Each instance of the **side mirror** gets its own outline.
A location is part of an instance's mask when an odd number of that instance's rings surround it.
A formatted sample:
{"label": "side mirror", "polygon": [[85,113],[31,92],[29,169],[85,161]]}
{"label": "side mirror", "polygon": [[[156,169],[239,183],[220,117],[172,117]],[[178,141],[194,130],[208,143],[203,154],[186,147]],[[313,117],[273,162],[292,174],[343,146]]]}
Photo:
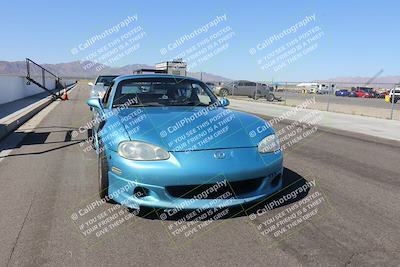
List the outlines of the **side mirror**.
{"label": "side mirror", "polygon": [[229,100],[225,98],[221,98],[219,101],[220,105],[223,107],[225,107],[229,105],[230,104]]}
{"label": "side mirror", "polygon": [[103,112],[103,108],[99,98],[92,97],[94,98],[89,98],[87,101],[87,105],[88,105],[92,108],[96,109],[97,110],[101,113]]}
{"label": "side mirror", "polygon": [[93,86],[95,85],[91,82],[89,82],[88,84],[89,86]]}

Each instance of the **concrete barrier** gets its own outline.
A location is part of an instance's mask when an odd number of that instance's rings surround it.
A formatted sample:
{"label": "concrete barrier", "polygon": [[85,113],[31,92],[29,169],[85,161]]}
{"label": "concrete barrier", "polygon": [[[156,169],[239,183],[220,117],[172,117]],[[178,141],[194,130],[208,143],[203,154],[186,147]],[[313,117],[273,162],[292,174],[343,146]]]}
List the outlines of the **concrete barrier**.
{"label": "concrete barrier", "polygon": [[[20,126],[30,119],[40,111],[54,101],[53,97],[48,96],[48,97],[42,99],[19,111],[17,115],[12,114],[4,118],[0,119],[0,140],[2,139],[15,130]],[[67,91],[71,90],[76,84],[73,84],[67,87]]]}
{"label": "concrete barrier", "polygon": [[[40,93],[44,92],[44,90],[36,85],[32,83],[28,85],[25,76],[5,75],[0,75],[0,104],[2,104],[10,102]],[[45,81],[46,87],[51,90],[55,89],[56,83],[54,78],[46,78]],[[66,85],[71,85],[76,81],[71,79],[66,80],[62,80],[62,83],[66,83]],[[42,77],[33,77],[36,81],[42,82]]]}

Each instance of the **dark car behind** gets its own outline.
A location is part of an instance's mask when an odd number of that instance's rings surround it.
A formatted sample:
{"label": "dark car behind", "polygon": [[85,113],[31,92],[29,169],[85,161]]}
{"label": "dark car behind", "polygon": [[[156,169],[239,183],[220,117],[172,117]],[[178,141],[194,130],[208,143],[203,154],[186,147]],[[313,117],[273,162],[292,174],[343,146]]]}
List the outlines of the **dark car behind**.
{"label": "dark car behind", "polygon": [[349,91],[345,89],[341,89],[343,90],[339,90],[335,92],[335,95],[338,96],[347,96],[349,95]]}

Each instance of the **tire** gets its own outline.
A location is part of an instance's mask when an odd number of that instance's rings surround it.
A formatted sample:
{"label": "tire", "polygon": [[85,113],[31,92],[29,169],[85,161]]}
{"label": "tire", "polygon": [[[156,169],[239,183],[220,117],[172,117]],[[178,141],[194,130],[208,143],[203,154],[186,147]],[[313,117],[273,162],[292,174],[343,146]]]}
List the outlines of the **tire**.
{"label": "tire", "polygon": [[266,100],[269,102],[272,102],[275,98],[275,96],[271,93],[266,96]]}
{"label": "tire", "polygon": [[88,128],[87,131],[87,139],[92,141],[90,142],[91,144],[92,149],[95,150],[95,138],[93,128]]}
{"label": "tire", "polygon": [[103,147],[100,147],[101,150],[98,156],[98,166],[99,186],[99,197],[106,200],[106,202],[111,202],[108,196],[108,189],[109,185],[108,174],[108,164],[106,156]]}
{"label": "tire", "polygon": [[226,89],[224,88],[220,90],[219,95],[222,97],[227,97],[225,96],[229,95],[229,91]]}

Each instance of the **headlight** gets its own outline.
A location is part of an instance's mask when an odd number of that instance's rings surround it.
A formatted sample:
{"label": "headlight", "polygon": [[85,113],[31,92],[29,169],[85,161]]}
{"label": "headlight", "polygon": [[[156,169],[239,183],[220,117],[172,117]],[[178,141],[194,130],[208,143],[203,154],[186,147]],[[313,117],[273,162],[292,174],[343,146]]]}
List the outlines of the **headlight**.
{"label": "headlight", "polygon": [[280,149],[279,139],[277,138],[275,134],[273,134],[264,138],[258,145],[258,149],[259,153],[267,153],[274,152]]}
{"label": "headlight", "polygon": [[125,158],[133,160],[144,161],[148,161],[165,160],[169,158],[169,153],[163,149],[157,146],[148,143],[137,141],[125,141],[120,143],[118,147],[118,151],[119,155]]}

